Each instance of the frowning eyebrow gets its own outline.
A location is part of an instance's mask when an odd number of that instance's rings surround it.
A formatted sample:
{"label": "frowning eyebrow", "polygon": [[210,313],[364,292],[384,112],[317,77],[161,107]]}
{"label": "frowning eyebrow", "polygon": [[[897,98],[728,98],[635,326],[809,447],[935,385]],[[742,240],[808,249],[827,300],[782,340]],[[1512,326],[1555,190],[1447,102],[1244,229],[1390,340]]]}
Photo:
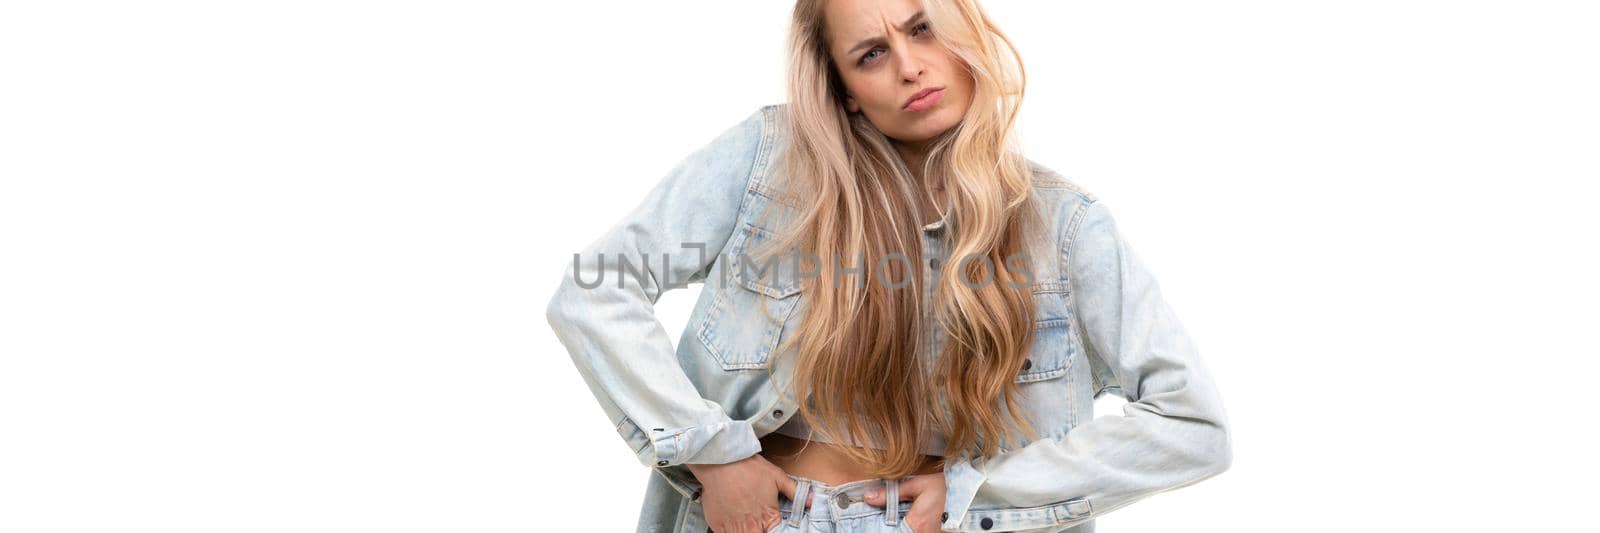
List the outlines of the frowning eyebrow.
{"label": "frowning eyebrow", "polygon": [[[876,36],[861,41],[846,52],[846,55],[850,55],[860,50],[874,45],[883,43],[885,40],[883,36]],[[925,15],[925,11],[918,11],[900,25],[899,29],[903,32],[909,31],[909,27]]]}

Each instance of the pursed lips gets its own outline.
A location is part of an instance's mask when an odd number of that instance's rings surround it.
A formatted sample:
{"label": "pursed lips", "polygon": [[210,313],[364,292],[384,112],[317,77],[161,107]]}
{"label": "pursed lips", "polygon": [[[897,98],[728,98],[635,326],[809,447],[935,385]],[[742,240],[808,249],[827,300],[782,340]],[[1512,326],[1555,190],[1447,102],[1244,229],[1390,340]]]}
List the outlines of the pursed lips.
{"label": "pursed lips", "polygon": [[915,93],[904,102],[902,106],[903,110],[909,109],[913,103],[929,95],[942,91],[945,87],[934,87],[924,89]]}

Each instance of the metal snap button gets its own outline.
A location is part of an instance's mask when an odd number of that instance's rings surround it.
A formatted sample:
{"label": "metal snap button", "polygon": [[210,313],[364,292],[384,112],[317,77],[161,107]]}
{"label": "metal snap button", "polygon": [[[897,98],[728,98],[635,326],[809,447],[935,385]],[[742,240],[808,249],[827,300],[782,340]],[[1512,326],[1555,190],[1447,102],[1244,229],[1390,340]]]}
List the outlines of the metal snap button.
{"label": "metal snap button", "polygon": [[772,414],[775,417],[782,417],[783,413],[784,412],[780,409],[778,410],[774,410]]}
{"label": "metal snap button", "polygon": [[980,523],[981,528],[985,530],[991,529],[993,525],[993,520],[985,516]]}
{"label": "metal snap button", "polygon": [[840,509],[845,509],[849,507],[851,499],[848,495],[849,494],[842,493],[835,495],[835,505]]}
{"label": "metal snap button", "polygon": [[1025,359],[1025,361],[1022,367],[1023,370],[1027,370],[1031,368],[1032,365],[1031,358],[1027,359]]}
{"label": "metal snap button", "polygon": [[947,522],[949,519],[948,512],[943,512],[941,515],[941,522]]}

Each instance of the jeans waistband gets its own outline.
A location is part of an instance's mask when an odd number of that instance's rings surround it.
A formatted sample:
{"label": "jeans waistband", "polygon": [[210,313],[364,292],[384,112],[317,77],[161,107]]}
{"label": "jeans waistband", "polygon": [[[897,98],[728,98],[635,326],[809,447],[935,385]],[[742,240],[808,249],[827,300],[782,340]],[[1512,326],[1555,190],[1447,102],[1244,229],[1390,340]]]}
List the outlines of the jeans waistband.
{"label": "jeans waistband", "polygon": [[[792,474],[787,475],[796,481],[796,493],[794,501],[783,500],[781,508],[788,511],[787,523],[797,527],[807,519],[829,521],[883,514],[885,526],[897,526],[903,515],[909,509],[911,502],[899,502],[899,479],[865,479],[834,485]],[[865,492],[878,487],[883,489],[885,501],[892,504],[883,507],[874,506],[865,501]],[[810,507],[794,505],[795,501],[810,501]]]}

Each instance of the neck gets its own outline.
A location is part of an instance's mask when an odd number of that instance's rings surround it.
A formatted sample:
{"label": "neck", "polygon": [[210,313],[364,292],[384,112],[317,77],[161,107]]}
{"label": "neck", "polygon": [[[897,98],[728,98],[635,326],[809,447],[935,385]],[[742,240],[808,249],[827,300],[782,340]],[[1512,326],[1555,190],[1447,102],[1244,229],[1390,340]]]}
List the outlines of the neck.
{"label": "neck", "polygon": [[[927,156],[927,142],[911,143],[894,142],[893,144],[914,178],[920,183],[927,179],[924,175],[924,166]],[[935,189],[942,188],[942,184],[933,183]]]}
{"label": "neck", "polygon": [[924,176],[923,168],[928,154],[926,142],[910,144],[896,142],[894,145],[919,187],[924,192],[918,194],[920,207],[923,214],[923,224],[927,224],[939,219],[941,207],[945,202],[944,183],[940,176]]}

